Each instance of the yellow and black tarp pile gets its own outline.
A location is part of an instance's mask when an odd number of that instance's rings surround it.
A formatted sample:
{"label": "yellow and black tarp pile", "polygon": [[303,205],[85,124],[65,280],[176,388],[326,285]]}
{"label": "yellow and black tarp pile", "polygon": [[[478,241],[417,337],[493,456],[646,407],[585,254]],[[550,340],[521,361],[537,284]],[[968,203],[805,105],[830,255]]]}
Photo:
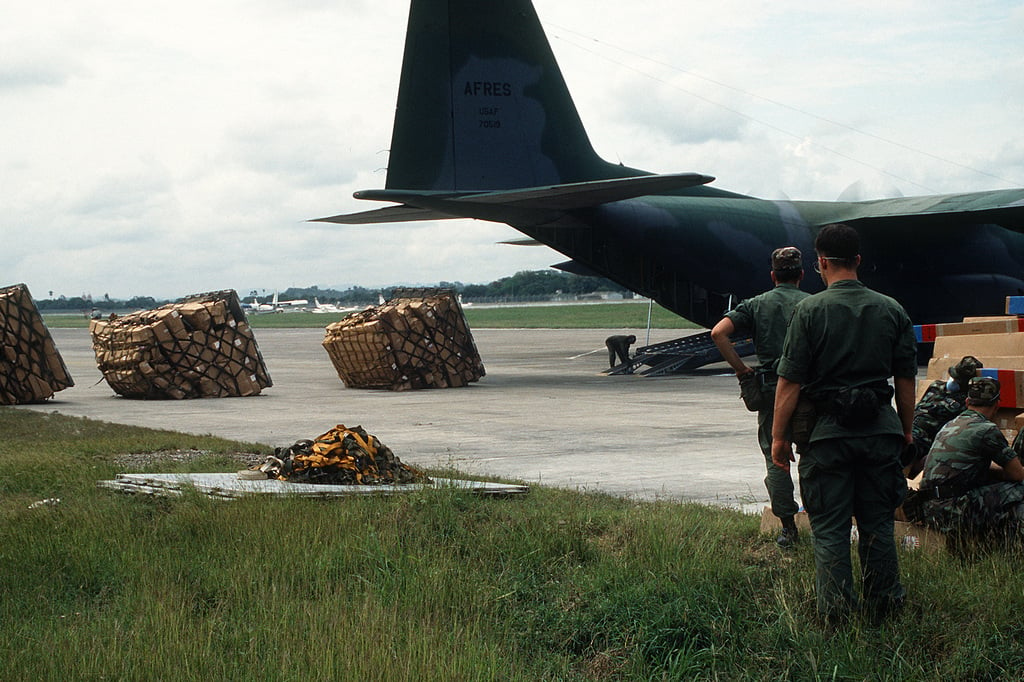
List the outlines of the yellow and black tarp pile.
{"label": "yellow and black tarp pile", "polygon": [[129,398],[176,399],[249,396],[256,395],[272,384],[263,359],[235,292],[227,290],[191,296],[179,302],[106,320],[92,320],[90,330],[98,367],[109,385],[118,394]]}
{"label": "yellow and black tarp pile", "polygon": [[75,385],[25,284],[18,284],[0,289],[0,396],[0,404],[6,405],[42,402],[52,397],[56,392]]}
{"label": "yellow and black tarp pile", "polygon": [[350,388],[381,388],[399,391],[412,389],[462,387],[485,376],[485,370],[461,307],[455,295],[450,290],[416,289],[398,291],[387,303],[353,314],[327,327],[323,343],[341,380]]}
{"label": "yellow and black tarp pile", "polygon": [[401,462],[390,449],[359,426],[349,428],[339,425],[313,440],[300,440],[288,449],[277,449],[275,466],[269,469],[265,464],[263,468],[272,478],[293,482],[345,485],[374,485],[404,483],[430,483],[429,478],[422,472]]}

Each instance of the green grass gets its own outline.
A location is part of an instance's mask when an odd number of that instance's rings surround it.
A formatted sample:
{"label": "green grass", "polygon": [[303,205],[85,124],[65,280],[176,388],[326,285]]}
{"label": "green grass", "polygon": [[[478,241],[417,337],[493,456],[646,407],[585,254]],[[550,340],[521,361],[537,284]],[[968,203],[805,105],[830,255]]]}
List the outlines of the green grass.
{"label": "green grass", "polygon": [[77,314],[42,314],[43,320],[48,328],[88,328],[89,324],[89,320],[85,315]]}
{"label": "green grass", "polygon": [[[188,493],[180,498],[134,497],[97,488],[96,482],[123,470],[114,459],[125,453],[201,447],[210,456],[184,465],[156,462],[152,470],[233,471],[232,452],[260,447],[0,407],[0,660],[4,679],[317,680],[1019,680],[1024,663],[1020,553],[994,553],[965,564],[942,553],[901,552],[902,571],[911,599],[902,616],[878,628],[856,621],[846,631],[824,633],[813,622],[813,560],[808,544],[786,554],[758,532],[758,519],[727,510],[665,502],[638,503],[606,496],[534,487],[529,496],[494,500],[448,489],[385,497],[333,500],[251,498],[227,503]],[[56,506],[28,509],[32,501],[60,497]]]}
{"label": "green grass", "polygon": [[[463,308],[470,328],[625,328],[642,329],[647,327],[649,305],[645,303],[599,303],[582,305],[532,306],[501,308]],[[651,327],[661,329],[694,329],[698,326],[655,304],[651,314]]]}
{"label": "green grass", "polygon": [[[470,328],[647,328],[648,303],[624,303],[572,304],[546,306],[525,306],[497,308],[484,308],[466,307],[464,311]],[[249,315],[250,324],[256,328],[321,328],[332,322],[342,319],[345,314],[316,314],[305,312],[275,314]],[[695,329],[696,325],[655,304],[652,315],[652,327],[664,329]],[[82,315],[45,315],[44,320],[50,328],[86,328],[89,321]]]}

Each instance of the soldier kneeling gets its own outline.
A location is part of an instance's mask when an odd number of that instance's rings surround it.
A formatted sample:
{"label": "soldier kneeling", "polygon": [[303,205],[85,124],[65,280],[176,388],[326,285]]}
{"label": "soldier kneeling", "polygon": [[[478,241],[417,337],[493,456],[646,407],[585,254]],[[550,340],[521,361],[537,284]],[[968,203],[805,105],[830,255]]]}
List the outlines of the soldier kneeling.
{"label": "soldier kneeling", "polygon": [[919,490],[921,519],[929,526],[947,534],[951,550],[959,549],[964,540],[993,539],[999,536],[1024,540],[1024,470],[1017,452],[1010,446],[992,418],[998,408],[1000,385],[997,380],[986,377],[977,377],[970,380],[967,391],[966,410],[949,422],[939,431],[925,461],[923,479]]}

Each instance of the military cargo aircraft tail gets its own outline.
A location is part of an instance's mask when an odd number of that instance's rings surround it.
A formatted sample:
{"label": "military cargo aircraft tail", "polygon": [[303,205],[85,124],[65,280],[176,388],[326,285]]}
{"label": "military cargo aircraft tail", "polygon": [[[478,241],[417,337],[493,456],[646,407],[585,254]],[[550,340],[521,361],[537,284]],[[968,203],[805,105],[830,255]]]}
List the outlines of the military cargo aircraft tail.
{"label": "military cargo aircraft tail", "polygon": [[[860,231],[864,261],[861,276],[869,285],[899,299],[917,322],[941,322],[1001,312],[1003,296],[1024,290],[1024,189],[852,202],[768,201],[707,186],[714,178],[697,172],[657,175],[602,160],[594,151],[530,0],[412,0],[385,189],[356,191],[355,198],[394,202],[385,208],[318,219],[325,222],[367,224],[466,217],[505,223],[572,259],[556,266],[572,272],[603,275],[699,324],[711,326],[731,302],[770,288],[769,253],[781,245],[795,245],[803,251],[807,272],[813,263],[813,239],[821,225],[846,221]],[[812,291],[822,285],[810,277],[805,284]]]}

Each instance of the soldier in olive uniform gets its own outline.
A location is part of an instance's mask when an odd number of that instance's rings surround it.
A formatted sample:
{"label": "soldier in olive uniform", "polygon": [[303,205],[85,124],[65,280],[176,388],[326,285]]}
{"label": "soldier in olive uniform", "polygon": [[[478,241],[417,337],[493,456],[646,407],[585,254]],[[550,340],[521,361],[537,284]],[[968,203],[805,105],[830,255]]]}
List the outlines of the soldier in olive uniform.
{"label": "soldier in olive uniform", "polygon": [[[900,462],[901,451],[911,442],[916,366],[916,345],[912,324],[905,310],[895,300],[867,288],[856,276],[860,261],[858,232],[848,225],[836,224],[823,227],[815,239],[816,268],[828,288],[796,305],[779,364],[772,451],[774,463],[786,469],[794,458],[788,428],[799,403],[813,404],[818,416],[800,453],[799,471],[801,494],[813,530],[818,614],[827,625],[840,625],[859,605],[873,622],[902,607],[906,593],[900,581],[894,533],[894,513],[905,495],[906,485]],[[851,516],[857,518],[862,584],[862,602],[855,597],[850,549]],[[890,376],[895,382],[896,411],[892,406],[893,387],[888,384]]]}
{"label": "soldier in olive uniform", "polygon": [[[970,379],[967,391],[967,409],[940,430],[926,459],[923,479],[918,493],[924,500],[920,511],[926,524],[947,534],[954,550],[967,538],[984,538],[996,535],[1021,535],[1024,528],[1024,466],[999,429],[991,420],[998,407],[1000,386],[997,380],[985,377]],[[999,466],[995,469],[990,467],[991,462]]]}
{"label": "soldier in olive uniform", "polygon": [[984,365],[974,356],[964,356],[958,363],[949,368],[949,380],[936,380],[930,384],[915,408],[912,432],[913,442],[904,452],[902,463],[904,464],[907,478],[913,479],[922,471],[925,458],[939,430],[949,421],[964,411],[966,404],[966,391],[968,383]]}
{"label": "soldier in olive uniform", "polygon": [[[777,248],[771,255],[771,276],[774,288],[750,299],[744,300],[717,323],[711,332],[712,339],[724,358],[736,372],[749,408],[758,412],[758,442],[765,460],[767,474],[764,481],[768,492],[773,514],[781,520],[783,529],[776,541],[781,547],[790,547],[798,541],[798,531],[794,521],[798,506],[794,498],[794,485],[790,473],[774,465],[771,458],[771,437],[774,407],[774,394],[777,377],[775,371],[793,310],[798,302],[809,295],[798,288],[803,276],[802,254],[796,247]],[[737,333],[748,333],[752,336],[760,365],[756,371],[744,363],[733,347],[730,337]],[[756,393],[753,406],[747,391]]]}
{"label": "soldier in olive uniform", "polygon": [[629,349],[632,344],[636,342],[636,335],[613,335],[608,337],[605,342],[609,355],[609,364],[610,370],[620,364],[624,364],[630,362],[629,353]]}

